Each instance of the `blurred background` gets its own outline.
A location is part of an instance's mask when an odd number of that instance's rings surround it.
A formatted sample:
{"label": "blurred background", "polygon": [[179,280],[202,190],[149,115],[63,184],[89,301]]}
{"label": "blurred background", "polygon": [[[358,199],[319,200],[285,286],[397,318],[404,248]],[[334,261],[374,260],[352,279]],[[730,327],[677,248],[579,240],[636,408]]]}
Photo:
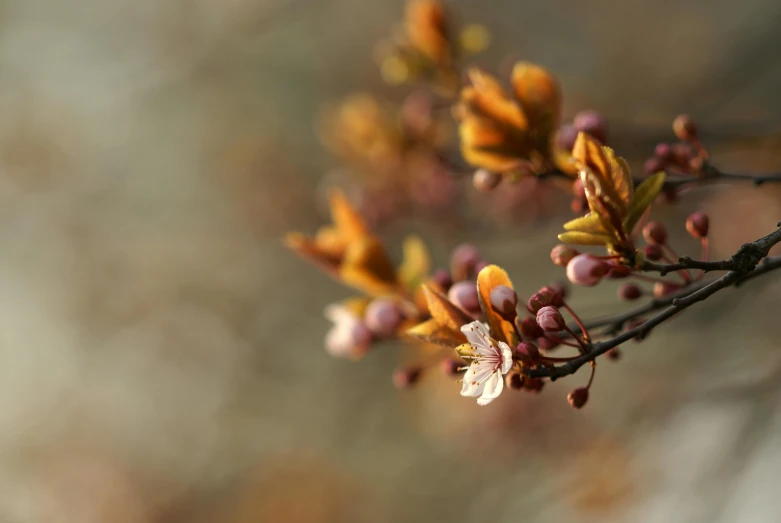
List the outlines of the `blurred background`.
{"label": "blurred background", "polygon": [[[717,296],[659,329],[642,344],[627,344],[621,362],[601,364],[588,406],[579,412],[568,407],[565,394],[588,379],[582,374],[547,387],[542,395],[507,393],[485,408],[459,396],[459,385],[435,372],[413,390],[395,390],[389,373],[416,356],[400,345],[380,346],[358,364],[330,357],[323,349],[324,306],[352,294],[284,249],[280,238],[289,230],[312,232],[326,220],[321,188],[342,163],[321,144],[316,123],[325,106],[358,90],[398,103],[410,89],[383,85],[371,49],[401,20],[401,1],[313,0],[1,0],[0,7],[0,377],[0,522],[350,522],[775,521],[781,506],[775,474],[781,465],[781,280],[771,276]],[[781,170],[781,4],[774,0],[554,1],[452,1],[461,20],[484,24],[492,31],[492,46],[472,61],[495,72],[518,57],[543,64],[558,76],[564,88],[565,118],[588,106],[609,117],[611,143],[638,171],[656,142],[671,139],[670,121],[683,110],[696,117],[717,166],[739,172]],[[417,231],[431,247],[435,264],[444,265],[453,246],[469,240],[510,273],[522,298],[564,274],[547,257],[563,220],[571,217],[566,197],[515,201],[513,208],[475,195],[467,179],[455,181],[456,205],[399,211],[377,225],[396,256],[403,234]],[[676,206],[657,206],[654,216],[668,224],[679,252],[696,254],[697,246],[683,231],[684,216],[699,208],[711,213],[713,256],[728,256],[742,243],[769,232],[781,216],[781,193],[776,187],[712,186],[684,195]],[[588,317],[620,310],[613,284],[587,291],[575,289],[571,302]]]}

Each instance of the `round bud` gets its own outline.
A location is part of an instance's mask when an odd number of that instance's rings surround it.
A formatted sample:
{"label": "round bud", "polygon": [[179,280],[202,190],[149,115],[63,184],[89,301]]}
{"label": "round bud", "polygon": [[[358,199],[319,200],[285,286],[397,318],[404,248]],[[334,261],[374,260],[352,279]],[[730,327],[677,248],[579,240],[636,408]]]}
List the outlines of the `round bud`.
{"label": "round bud", "polygon": [[554,306],[545,306],[538,310],[536,317],[536,321],[541,328],[547,332],[558,332],[562,330],[566,327],[566,324],[561,313]]}
{"label": "round bud", "polygon": [[550,294],[538,291],[531,296],[527,302],[527,310],[533,314],[536,314],[541,308],[546,306],[551,305],[551,298]]}
{"label": "round bud", "polygon": [[670,162],[673,158],[673,151],[671,145],[667,143],[660,143],[656,145],[654,152],[655,156],[663,163]]}
{"label": "round bud", "polygon": [[501,175],[484,169],[477,169],[473,176],[473,185],[479,192],[490,192],[498,186],[502,179]]}
{"label": "round bud", "polygon": [[444,269],[438,269],[433,273],[432,278],[441,288],[445,293],[452,286],[453,282],[449,272]]}
{"label": "round bud", "polygon": [[417,383],[422,373],[421,368],[417,367],[408,367],[406,368],[397,369],[393,374],[392,378],[394,385],[398,388],[407,388]]}
{"label": "round bud", "polygon": [[566,267],[570,260],[581,253],[575,249],[563,244],[559,244],[552,249],[550,255],[551,259],[554,264],[562,267]]}
{"label": "round bud", "polygon": [[645,160],[643,167],[645,174],[651,175],[664,170],[664,163],[658,158],[654,156],[649,158]]}
{"label": "round bud", "polygon": [[561,343],[546,336],[542,336],[537,338],[535,342],[539,349],[549,351],[555,349],[560,346]]}
{"label": "round bud", "polygon": [[621,357],[621,352],[620,350],[618,347],[611,349],[606,353],[606,356],[609,360],[614,361],[618,361]]}
{"label": "round bud", "polygon": [[480,261],[475,265],[474,272],[474,276],[477,276],[483,269],[489,265],[490,265],[488,262],[484,261]]}
{"label": "round bud", "polygon": [[699,211],[691,214],[686,221],[686,228],[690,235],[697,239],[701,239],[707,237],[709,230],[709,217],[704,211]]}
{"label": "round bud", "polygon": [[369,351],[373,338],[372,333],[361,319],[337,304],[326,309],[326,315],[335,323],[325,336],[325,347],[328,353],[336,357],[343,357],[355,359],[361,358]]}
{"label": "round bud", "polygon": [[680,286],[672,283],[666,282],[655,282],[653,290],[653,295],[658,298],[666,296],[675,292],[680,289]]}
{"label": "round bud", "polygon": [[686,172],[690,171],[690,163],[693,157],[693,152],[690,146],[684,143],[677,143],[672,145],[673,161],[677,167]]}
{"label": "round bud", "polygon": [[620,286],[618,290],[618,294],[619,298],[630,301],[636,300],[642,296],[642,290],[636,285],[632,283],[625,283]]}
{"label": "round bud", "polygon": [[681,114],[676,117],[673,122],[673,130],[677,137],[682,140],[687,142],[696,141],[698,138],[698,131],[694,122],[690,116],[685,114]]}
{"label": "round bud", "polygon": [[657,221],[651,221],[646,224],[642,231],[643,237],[648,244],[662,245],[666,244],[668,235],[667,234],[666,227],[661,223]]}
{"label": "round bud", "polygon": [[631,273],[631,269],[624,265],[612,265],[609,271],[606,276],[611,279],[622,279],[628,277]]}
{"label": "round bud", "polygon": [[534,359],[539,357],[539,351],[537,347],[534,343],[525,341],[521,342],[516,346],[515,351],[518,356],[523,359]]}
{"label": "round bud", "polygon": [[587,133],[599,141],[603,144],[607,143],[607,121],[601,113],[593,110],[585,110],[578,113],[573,120],[573,124],[576,129]]}
{"label": "round bud", "polygon": [[536,323],[536,318],[532,317],[526,317],[520,322],[519,329],[522,335],[528,338],[535,339],[544,336],[544,332],[540,326]]}
{"label": "round bud", "polygon": [[528,378],[524,380],[524,389],[529,392],[536,393],[541,392],[544,386],[543,380],[539,378]]}
{"label": "round bud", "polygon": [[661,201],[668,204],[675,203],[678,199],[678,190],[674,187],[670,186],[668,187],[664,187],[660,193]]}
{"label": "round bud", "polygon": [[472,244],[465,243],[456,247],[451,254],[451,274],[454,280],[458,281],[466,279],[474,273],[475,267],[481,260],[481,256],[476,246]]}
{"label": "round bud", "polygon": [[458,361],[451,358],[444,358],[440,364],[440,368],[446,376],[455,376],[459,374],[462,363]]}
{"label": "round bud", "polygon": [[512,372],[505,376],[505,383],[508,388],[514,390],[522,390],[524,387],[524,376],[516,372]]}
{"label": "round bud", "polygon": [[491,308],[496,312],[504,319],[511,322],[515,320],[517,313],[516,309],[518,301],[518,297],[515,291],[509,287],[504,285],[498,285],[490,292],[490,300]]}
{"label": "round bud", "polygon": [[367,307],[364,316],[364,320],[366,325],[373,334],[379,338],[387,338],[392,337],[403,320],[403,317],[395,301],[389,298],[379,298],[372,301]]}
{"label": "round bud", "polygon": [[652,261],[656,261],[661,260],[663,256],[663,252],[660,246],[655,244],[653,245],[646,245],[643,249],[644,256],[646,260]]}
{"label": "round bud", "polygon": [[586,387],[581,387],[575,389],[568,394],[568,402],[573,408],[580,409],[587,403],[589,395],[589,391]]}
{"label": "round bud", "polygon": [[546,289],[550,289],[556,296],[555,300],[553,300],[553,305],[558,307],[563,305],[563,301],[569,294],[569,284],[565,281],[557,281],[545,287]]}
{"label": "round bud", "polygon": [[450,301],[468,313],[479,313],[480,309],[479,300],[476,285],[473,281],[461,281],[454,284],[449,290],[447,296]]}
{"label": "round bud", "polygon": [[574,257],[567,266],[566,271],[569,281],[575,284],[586,286],[595,286],[605,275],[610,269],[610,265],[603,260],[589,254],[581,254]]}
{"label": "round bud", "polygon": [[568,124],[560,126],[557,136],[557,143],[561,149],[571,152],[574,146],[579,130],[574,125]]}

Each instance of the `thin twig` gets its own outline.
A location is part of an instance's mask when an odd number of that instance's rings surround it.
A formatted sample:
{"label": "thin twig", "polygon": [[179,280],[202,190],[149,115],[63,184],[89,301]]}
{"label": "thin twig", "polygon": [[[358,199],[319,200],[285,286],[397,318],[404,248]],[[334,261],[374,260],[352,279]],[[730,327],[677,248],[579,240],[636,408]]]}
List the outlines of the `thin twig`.
{"label": "thin twig", "polygon": [[662,299],[654,300],[643,306],[623,314],[591,322],[584,322],[588,329],[606,325],[621,326],[628,321],[653,311],[667,307],[655,316],[634,328],[626,331],[610,339],[590,345],[586,353],[560,366],[541,368],[525,369],[525,374],[530,377],[555,379],[572,374],[585,364],[593,361],[599,356],[627,341],[636,338],[643,339],[652,329],[688,307],[706,299],[720,290],[735,285],[739,285],[749,280],[781,267],[781,256],[767,259],[767,254],[773,246],[781,241],[781,221],[777,230],[753,242],[744,244],[731,259],[733,269],[717,279],[706,282],[699,282],[689,285],[680,291]]}

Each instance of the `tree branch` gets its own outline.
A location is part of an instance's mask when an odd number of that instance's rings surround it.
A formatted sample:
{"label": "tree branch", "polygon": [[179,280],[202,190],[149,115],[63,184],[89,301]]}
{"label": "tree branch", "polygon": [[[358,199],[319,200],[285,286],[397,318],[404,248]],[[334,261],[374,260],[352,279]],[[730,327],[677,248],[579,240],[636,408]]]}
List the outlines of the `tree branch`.
{"label": "tree branch", "polygon": [[[667,297],[654,300],[645,305],[622,314],[585,323],[587,329],[608,325],[618,330],[628,321],[653,311],[667,307],[658,314],[636,327],[607,340],[591,344],[587,352],[569,362],[554,367],[525,369],[524,373],[530,377],[555,379],[575,373],[580,367],[625,342],[634,338],[643,339],[652,329],[686,308],[707,298],[726,287],[741,285],[747,281],[777,269],[781,268],[781,256],[771,258],[767,257],[770,249],[781,241],[781,221],[777,230],[753,242],[744,244],[731,259],[723,262],[712,262],[722,267],[733,267],[728,273],[715,280],[694,283]],[[710,270],[729,270],[724,268],[714,268]],[[573,331],[578,332],[577,326]]]}

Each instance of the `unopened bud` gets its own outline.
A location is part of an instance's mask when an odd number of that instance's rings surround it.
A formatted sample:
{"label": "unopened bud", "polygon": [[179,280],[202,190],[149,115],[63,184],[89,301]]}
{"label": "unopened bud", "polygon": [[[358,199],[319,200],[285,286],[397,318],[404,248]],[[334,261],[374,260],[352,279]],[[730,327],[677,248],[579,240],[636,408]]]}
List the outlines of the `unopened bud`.
{"label": "unopened bud", "polygon": [[653,261],[657,261],[663,258],[663,252],[660,246],[655,244],[653,245],[646,245],[643,249],[644,256],[646,260]]}
{"label": "unopened bud", "polygon": [[417,367],[409,367],[398,369],[394,372],[392,377],[394,385],[398,388],[407,388],[417,383],[422,373],[421,368]]}
{"label": "unopened bud", "polygon": [[666,227],[661,222],[655,221],[651,221],[645,225],[642,231],[643,237],[648,244],[665,245],[668,237]]}
{"label": "unopened bud", "polygon": [[473,185],[479,192],[490,192],[498,186],[502,179],[501,175],[484,169],[477,169],[473,176]]}
{"label": "unopened bud", "polygon": [[566,327],[566,324],[561,313],[554,306],[545,306],[538,310],[536,317],[537,323],[547,332],[558,332],[562,330]]}
{"label": "unopened bud", "polygon": [[572,184],[572,188],[574,197],[580,200],[586,199],[586,193],[581,179],[577,178]]}
{"label": "unopened bud", "polygon": [[653,290],[653,294],[656,298],[660,298],[666,296],[675,292],[681,288],[677,285],[672,283],[666,282],[655,282]]}
{"label": "unopened bud", "polygon": [[688,142],[696,141],[698,138],[698,131],[694,122],[690,116],[682,113],[681,115],[677,116],[673,122],[673,130],[677,137],[682,140]]}
{"label": "unopened bud", "polygon": [[581,253],[575,249],[566,245],[560,244],[552,248],[550,255],[551,259],[554,264],[562,267],[566,267],[570,260]]}
{"label": "unopened bud", "polygon": [[618,347],[611,349],[606,353],[606,357],[610,360],[613,361],[618,361],[621,357],[622,353]]}
{"label": "unopened bud", "polygon": [[570,405],[574,408],[579,409],[583,407],[587,402],[589,397],[589,390],[584,387],[574,389],[568,395],[568,401]]}
{"label": "unopened bud", "polygon": [[435,282],[439,285],[444,292],[447,292],[453,283],[452,279],[449,272],[444,269],[438,269],[433,273],[432,277]]}
{"label": "unopened bud", "polygon": [[403,320],[403,317],[395,301],[389,298],[379,298],[374,300],[367,306],[364,318],[366,325],[372,332],[376,336],[380,338],[387,338],[392,337]]}
{"label": "unopened bud", "polygon": [[579,131],[574,125],[568,124],[560,126],[557,136],[557,142],[560,148],[565,150],[571,153]]}
{"label": "unopened bud", "polygon": [[521,359],[534,359],[539,357],[539,351],[537,347],[534,343],[530,342],[520,342],[516,347],[515,351]]}
{"label": "unopened bud", "polygon": [[589,254],[581,254],[574,257],[567,266],[566,274],[570,282],[585,286],[594,286],[603,278],[610,268],[610,265],[603,260]]}
{"label": "unopened bud", "polygon": [[689,145],[685,143],[677,143],[672,145],[672,151],[673,155],[672,160],[679,168],[688,173],[690,169],[690,163],[693,157],[693,151]]}
{"label": "unopened bud", "polygon": [[573,124],[576,129],[587,133],[599,141],[603,144],[607,144],[607,122],[604,116],[600,113],[594,110],[585,110],[578,113],[573,120]]}
{"label": "unopened bud", "polygon": [[673,151],[671,145],[667,143],[660,143],[656,145],[654,152],[655,156],[663,163],[668,162],[673,159]]}
{"label": "unopened bud", "polygon": [[489,265],[490,265],[490,263],[485,261],[479,261],[475,266],[474,271],[474,275],[477,276],[483,269]]}
{"label": "unopened bud", "polygon": [[628,266],[622,265],[611,265],[607,277],[611,279],[622,279],[627,277],[631,274],[631,270]]}
{"label": "unopened bud", "polygon": [[524,390],[534,393],[540,393],[544,387],[544,383],[542,379],[538,378],[526,378],[524,381]]}
{"label": "unopened bud", "polygon": [[453,251],[451,257],[451,275],[455,281],[465,280],[475,273],[475,267],[481,260],[481,256],[476,246],[472,244],[465,243],[456,247]]}
{"label": "unopened bud", "polygon": [[491,308],[496,312],[504,319],[513,323],[517,315],[517,309],[518,297],[514,290],[507,286],[503,285],[498,285],[490,292],[490,300]]}
{"label": "unopened bud", "polygon": [[524,376],[516,372],[512,372],[505,376],[505,383],[507,387],[513,390],[522,390],[524,387]]}
{"label": "unopened bud", "polygon": [[701,239],[707,237],[709,230],[709,217],[704,211],[699,211],[691,214],[686,221],[686,228],[690,235],[697,239]]}
{"label": "unopened bud", "polygon": [[560,346],[560,342],[550,338],[546,336],[542,336],[537,338],[535,342],[539,349],[549,351],[555,349]]}
{"label": "unopened bud", "polygon": [[563,305],[563,300],[566,299],[569,294],[570,289],[568,283],[565,281],[559,281],[552,283],[546,287],[558,296],[552,304],[558,307]]}
{"label": "unopened bud", "polygon": [[458,361],[451,358],[444,358],[440,364],[440,368],[446,376],[455,376],[459,374],[462,363]]}
{"label": "unopened bud", "polygon": [[655,156],[649,158],[645,160],[643,167],[645,174],[651,175],[664,170],[664,162]]}
{"label": "unopened bud", "polygon": [[544,335],[544,332],[540,326],[536,323],[536,318],[532,317],[526,317],[520,322],[519,329],[522,335],[528,338],[535,339],[540,337]]}
{"label": "unopened bud", "polygon": [[625,283],[620,286],[618,290],[618,294],[619,298],[630,301],[635,300],[641,297],[643,293],[641,289],[636,285],[632,283]]}
{"label": "unopened bud", "polygon": [[551,305],[551,298],[550,294],[538,291],[531,296],[527,302],[527,310],[533,314],[535,314],[543,307]]}
{"label": "unopened bud", "polygon": [[471,281],[461,281],[454,284],[449,290],[447,296],[450,301],[468,313],[476,313],[480,312],[480,307],[476,284]]}

